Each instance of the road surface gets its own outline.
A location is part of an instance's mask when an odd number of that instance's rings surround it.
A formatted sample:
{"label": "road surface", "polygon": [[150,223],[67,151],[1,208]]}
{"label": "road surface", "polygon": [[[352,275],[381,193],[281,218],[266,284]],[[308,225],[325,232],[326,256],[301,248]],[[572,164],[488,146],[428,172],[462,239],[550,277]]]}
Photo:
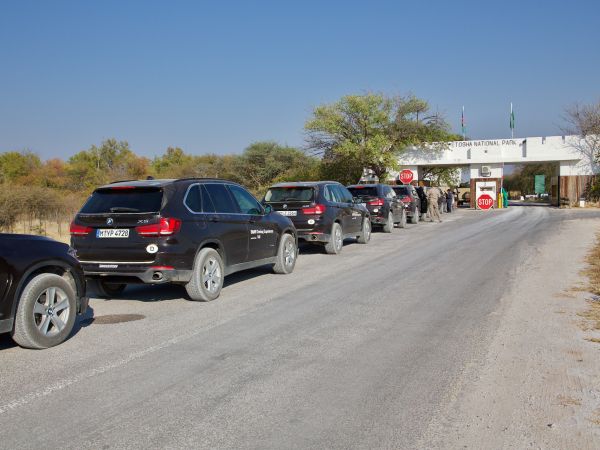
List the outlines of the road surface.
{"label": "road surface", "polygon": [[[465,367],[484,356],[491,338],[502,319],[501,300],[524,262],[549,241],[563,222],[583,213],[540,207],[513,207],[506,210],[485,212],[465,210],[444,215],[442,224],[422,223],[389,234],[375,233],[368,246],[348,242],[340,256],[329,256],[311,248],[303,249],[294,273],[285,277],[262,269],[229,276],[220,298],[208,304],[185,301],[183,287],[130,287],[119,300],[91,300],[91,311],[68,342],[43,352],[16,348],[7,336],[0,337],[0,448],[40,447],[81,449],[86,448],[412,448],[423,445],[423,436],[433,419],[438,419],[452,387],[458,383]],[[143,319],[103,325],[103,320],[127,319],[126,313],[142,315]]]}

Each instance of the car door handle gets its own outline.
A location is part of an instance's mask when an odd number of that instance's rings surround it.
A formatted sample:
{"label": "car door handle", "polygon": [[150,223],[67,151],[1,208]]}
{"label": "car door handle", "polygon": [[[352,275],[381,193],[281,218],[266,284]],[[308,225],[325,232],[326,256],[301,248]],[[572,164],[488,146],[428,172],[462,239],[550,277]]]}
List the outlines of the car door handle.
{"label": "car door handle", "polygon": [[248,222],[249,223],[253,224],[257,222],[256,221],[255,219],[249,219]]}
{"label": "car door handle", "polygon": [[218,217],[212,216],[214,217],[210,217],[209,220],[211,222],[218,222],[220,221]]}

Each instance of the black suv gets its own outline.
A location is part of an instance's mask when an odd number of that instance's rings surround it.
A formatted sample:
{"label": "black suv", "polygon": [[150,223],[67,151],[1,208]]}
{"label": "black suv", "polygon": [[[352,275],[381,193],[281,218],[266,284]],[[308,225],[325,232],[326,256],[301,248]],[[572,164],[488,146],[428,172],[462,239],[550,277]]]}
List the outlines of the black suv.
{"label": "black suv", "polygon": [[405,205],[407,213],[408,218],[410,219],[410,223],[415,224],[419,223],[420,213],[421,215],[420,207],[421,201],[415,187],[411,185],[397,185],[392,187],[396,194]]}
{"label": "black suv", "polygon": [[0,234],[0,333],[10,332],[14,340],[23,347],[40,349],[56,345],[64,341],[70,334],[74,326],[77,314],[82,314],[87,310],[88,299],[85,295],[85,282],[83,270],[74,255],[74,251],[68,245],[45,237],[13,234]]}
{"label": "black suv", "polygon": [[393,231],[395,223],[401,228],[406,227],[407,217],[404,204],[396,195],[394,191],[389,185],[381,184],[361,184],[357,185],[348,186],[349,191],[357,198],[366,205],[371,215],[371,221],[373,225],[381,226],[384,232],[389,233]]}
{"label": "black suv", "polygon": [[106,296],[118,295],[128,283],[142,283],[155,284],[171,282],[184,285],[191,300],[210,301],[219,296],[225,276],[234,272],[272,263],[275,273],[292,273],[298,256],[296,230],[290,220],[263,207],[251,194],[238,184],[220,179],[190,179],[116,182],[96,189],[76,216],[71,226],[71,241],[83,266],[87,278],[94,280],[100,294]]}
{"label": "black suv", "polygon": [[274,184],[267,192],[262,203],[270,206],[279,213],[290,218],[298,230],[298,237],[308,242],[325,244],[325,251],[330,254],[337,254],[341,252],[344,238],[356,237],[359,243],[367,244],[370,239],[371,229],[368,210],[354,200],[350,192],[342,184],[332,181],[321,181],[317,182],[299,182]]}

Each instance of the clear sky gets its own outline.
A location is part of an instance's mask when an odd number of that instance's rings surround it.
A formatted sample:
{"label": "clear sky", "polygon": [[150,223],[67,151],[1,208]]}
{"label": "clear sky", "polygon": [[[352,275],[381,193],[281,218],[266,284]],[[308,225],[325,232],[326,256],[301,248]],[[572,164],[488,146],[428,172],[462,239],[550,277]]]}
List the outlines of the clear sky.
{"label": "clear sky", "polygon": [[412,93],[429,101],[432,107],[444,114],[456,132],[460,132],[460,111],[463,104],[470,138],[509,138],[509,103],[514,102],[517,137],[560,134],[563,108],[577,101],[587,103],[600,100],[600,1],[483,1],[281,1],[58,1],[0,0],[0,151],[31,149],[43,158],[66,157],[110,137],[129,141],[134,152],[151,157],[163,153],[168,146],[179,146],[189,153],[239,153],[251,142],[268,139],[301,147],[304,143],[303,126],[314,107],[347,94],[375,91],[392,95]]}

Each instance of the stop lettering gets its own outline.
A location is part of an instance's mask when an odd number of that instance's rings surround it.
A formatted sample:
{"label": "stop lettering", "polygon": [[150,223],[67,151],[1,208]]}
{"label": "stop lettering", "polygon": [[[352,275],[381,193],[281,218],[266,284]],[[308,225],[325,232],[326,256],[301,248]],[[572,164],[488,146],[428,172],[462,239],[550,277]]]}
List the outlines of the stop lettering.
{"label": "stop lettering", "polygon": [[477,205],[480,209],[487,210],[491,208],[493,206],[494,202],[493,198],[490,195],[486,194],[481,194],[477,199]]}
{"label": "stop lettering", "polygon": [[399,177],[400,181],[404,184],[409,184],[413,179],[413,173],[411,170],[405,169],[400,172]]}

